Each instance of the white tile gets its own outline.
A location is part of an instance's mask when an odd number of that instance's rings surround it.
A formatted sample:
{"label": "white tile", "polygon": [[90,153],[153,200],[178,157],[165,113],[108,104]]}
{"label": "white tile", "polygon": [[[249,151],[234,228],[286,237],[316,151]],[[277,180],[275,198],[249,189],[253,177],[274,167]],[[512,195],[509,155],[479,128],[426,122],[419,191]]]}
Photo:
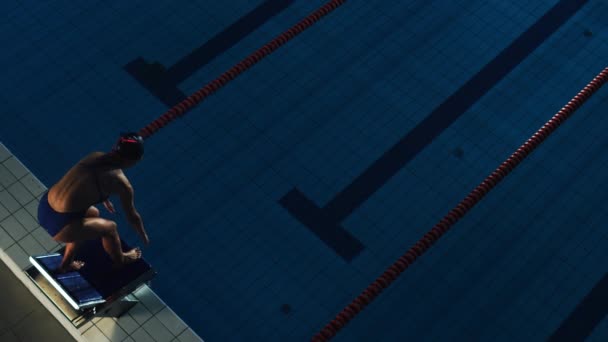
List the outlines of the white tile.
{"label": "white tile", "polygon": [[78,328],[79,332],[82,334],[83,334],[92,327],[95,325],[89,320],[84,324]]}
{"label": "white tile", "polygon": [[28,203],[35,198],[25,187],[22,183],[18,182],[16,182],[5,189],[18,201],[18,203],[22,206]]}
{"label": "white tile", "polygon": [[0,165],[0,187],[4,187],[5,188],[13,184],[17,181],[17,179],[6,167],[1,164]]}
{"label": "white tile", "polygon": [[22,239],[18,241],[18,243],[28,255],[41,255],[46,254],[47,251],[45,249],[40,243],[38,243],[32,235],[27,235]]}
{"label": "white tile", "polygon": [[158,342],[169,342],[176,337],[155,317],[150,318],[144,325],[143,323],[143,328]]}
{"label": "white tile", "polygon": [[0,163],[4,161],[9,158],[12,154],[8,149],[6,146],[1,143],[0,144]]}
{"label": "white tile", "polygon": [[152,314],[155,314],[162,310],[167,305],[146,285],[144,285],[134,293],[134,294],[139,301],[141,301]]}
{"label": "white tile", "polygon": [[146,307],[141,303],[137,303],[133,308],[129,310],[129,315],[140,325],[141,325],[146,322],[146,321],[152,317],[152,315]]}
{"label": "white tile", "polygon": [[130,337],[136,342],[155,342],[153,338],[142,328],[140,326]]}
{"label": "white tile", "polygon": [[6,250],[6,254],[10,256],[13,261],[22,269],[30,265],[29,261],[29,257],[24,251],[18,244],[13,244],[12,246],[7,249]]}
{"label": "white tile", "polygon": [[129,336],[116,322],[113,318],[105,317],[95,324],[103,333],[106,336],[113,342],[120,342]]}
{"label": "white tile", "polygon": [[5,231],[0,226],[0,249],[5,250],[9,247],[15,243],[15,240]]}
{"label": "white tile", "polygon": [[129,334],[133,333],[136,330],[140,327],[140,323],[139,325],[130,315],[126,314],[124,314],[116,320],[120,327]]}
{"label": "white tile", "polygon": [[65,243],[60,243],[62,242],[58,243],[57,247],[50,251],[53,253],[58,253],[58,251],[64,247],[65,247]]}
{"label": "white tile", "polygon": [[1,204],[0,205],[0,221],[4,220],[6,218],[10,215],[9,211]]}
{"label": "white tile", "polygon": [[35,199],[31,201],[24,206],[29,213],[34,217],[37,218],[38,214],[39,200],[37,199]]}
{"label": "white tile", "polygon": [[24,176],[29,172],[25,166],[14,156],[13,156],[11,157],[10,157],[2,163],[11,173],[19,179]]}
{"label": "white tile", "polygon": [[0,204],[1,204],[12,213],[16,212],[21,206],[13,196],[7,191],[0,191]]}
{"label": "white tile", "polygon": [[25,237],[28,233],[26,229],[18,222],[14,216],[10,216],[2,221],[0,221],[0,225],[13,239],[17,241]]}
{"label": "white tile", "polygon": [[193,331],[189,328],[188,329],[178,336],[178,341],[183,342],[202,342],[203,340]]}
{"label": "white tile", "polygon": [[164,325],[169,329],[173,335],[178,336],[188,327],[169,307],[165,307],[164,309],[159,312],[156,316],[162,323]]}
{"label": "white tile", "polygon": [[50,252],[57,248],[58,244],[57,242],[52,239],[52,238],[45,229],[39,226],[30,234],[42,245],[46,252]]}
{"label": "white tile", "polygon": [[110,341],[97,327],[93,325],[91,328],[86,331],[83,335],[88,342],[110,342]]}
{"label": "white tile", "polygon": [[15,217],[20,224],[29,232],[31,232],[35,230],[39,225],[37,219],[36,219],[30,215],[28,211],[24,208],[22,208],[15,212],[14,215]]}
{"label": "white tile", "polygon": [[30,173],[26,175],[19,181],[19,182],[24,185],[25,188],[34,196],[39,196],[39,195],[44,193],[47,189],[41,181],[32,174]]}

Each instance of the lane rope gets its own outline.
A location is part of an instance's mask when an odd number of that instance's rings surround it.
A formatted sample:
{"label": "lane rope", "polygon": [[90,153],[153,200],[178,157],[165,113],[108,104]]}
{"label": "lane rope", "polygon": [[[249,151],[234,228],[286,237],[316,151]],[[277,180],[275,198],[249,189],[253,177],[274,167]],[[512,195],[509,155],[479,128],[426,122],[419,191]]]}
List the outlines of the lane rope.
{"label": "lane rope", "polygon": [[556,114],[535,133],[495,170],[478,185],[455,207],[450,211],[429,231],[404,254],[389,267],[358,296],[319,332],[312,338],[312,342],[320,342],[327,341],[331,338],[380,294],[385,289],[393,283],[399,275],[411,265],[419,257],[423,254],[494,187],[513,170],[551,134],[594,94],[608,79],[608,67],[603,70],[589,83]]}
{"label": "lane rope", "polygon": [[138,133],[142,138],[146,139],[175,119],[183,115],[188,111],[193,108],[209,96],[247,70],[280,47],[311,26],[325,16],[345,3],[347,0],[332,0],[327,3],[275,38],[245,58],[215,79],[170,109],[155,120],[140,130]]}
{"label": "lane rope", "polygon": [[[365,307],[373,301],[380,293],[394,282],[396,278],[442,236],[493,188],[516,167],[552,133],[566,120],[594,93],[608,80],[608,68],[606,68],[599,74],[556,114],[494,171],[475,188],[454,208],[428,232],[371,284],[318,333],[311,340],[315,342],[328,341]],[[248,56],[200,89],[170,109],[138,132],[142,138],[147,139],[175,119],[180,117],[231,81],[328,14],[344,4],[347,0],[332,0]]]}

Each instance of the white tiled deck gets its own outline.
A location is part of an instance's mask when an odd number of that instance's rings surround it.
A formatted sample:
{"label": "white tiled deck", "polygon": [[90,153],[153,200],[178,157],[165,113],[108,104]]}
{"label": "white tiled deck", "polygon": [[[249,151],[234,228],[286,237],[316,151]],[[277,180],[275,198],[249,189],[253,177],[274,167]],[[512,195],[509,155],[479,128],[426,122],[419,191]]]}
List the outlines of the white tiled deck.
{"label": "white tiled deck", "polygon": [[13,279],[15,275],[18,281],[8,281],[3,283],[3,292],[16,293],[31,292],[37,301],[26,295],[12,296],[13,305],[0,305],[0,341],[14,341],[39,340],[32,336],[33,329],[23,329],[23,327],[45,327],[40,336],[44,336],[46,341],[65,341],[70,334],[76,341],[135,341],[180,342],[203,341],[146,285],[133,294],[140,302],[119,319],[111,318],[95,318],[78,329],[69,321],[26,275],[24,270],[30,266],[28,259],[29,255],[44,254],[61,248],[36,221],[38,201],[47,188],[0,142],[0,257],[7,267],[0,267],[0,279]]}

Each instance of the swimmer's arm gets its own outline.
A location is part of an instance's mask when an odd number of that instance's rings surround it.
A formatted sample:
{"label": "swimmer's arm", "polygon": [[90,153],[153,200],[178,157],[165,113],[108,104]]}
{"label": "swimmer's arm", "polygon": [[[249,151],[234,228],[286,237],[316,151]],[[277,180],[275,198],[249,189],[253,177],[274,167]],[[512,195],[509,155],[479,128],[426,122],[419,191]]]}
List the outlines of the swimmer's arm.
{"label": "swimmer's arm", "polygon": [[146,245],[150,243],[142,221],[141,217],[137,211],[134,206],[134,190],[130,184],[127,183],[122,186],[121,185],[119,195],[122,203],[123,209],[126,215],[128,221],[132,226]]}

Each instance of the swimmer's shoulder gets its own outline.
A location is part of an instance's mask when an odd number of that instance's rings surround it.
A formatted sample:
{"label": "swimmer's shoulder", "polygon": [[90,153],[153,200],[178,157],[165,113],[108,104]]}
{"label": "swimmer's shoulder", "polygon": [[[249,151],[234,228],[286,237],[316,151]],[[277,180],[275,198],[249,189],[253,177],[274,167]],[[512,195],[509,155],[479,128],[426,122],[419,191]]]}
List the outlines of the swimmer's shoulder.
{"label": "swimmer's shoulder", "polygon": [[92,152],[88,154],[83,157],[78,161],[77,166],[84,166],[91,165],[94,160],[101,156],[105,154],[104,152],[99,152],[95,151],[97,152]]}
{"label": "swimmer's shoulder", "polygon": [[82,160],[88,160],[96,158],[101,156],[105,154],[104,152],[96,151],[94,152],[92,152],[86,155]]}

